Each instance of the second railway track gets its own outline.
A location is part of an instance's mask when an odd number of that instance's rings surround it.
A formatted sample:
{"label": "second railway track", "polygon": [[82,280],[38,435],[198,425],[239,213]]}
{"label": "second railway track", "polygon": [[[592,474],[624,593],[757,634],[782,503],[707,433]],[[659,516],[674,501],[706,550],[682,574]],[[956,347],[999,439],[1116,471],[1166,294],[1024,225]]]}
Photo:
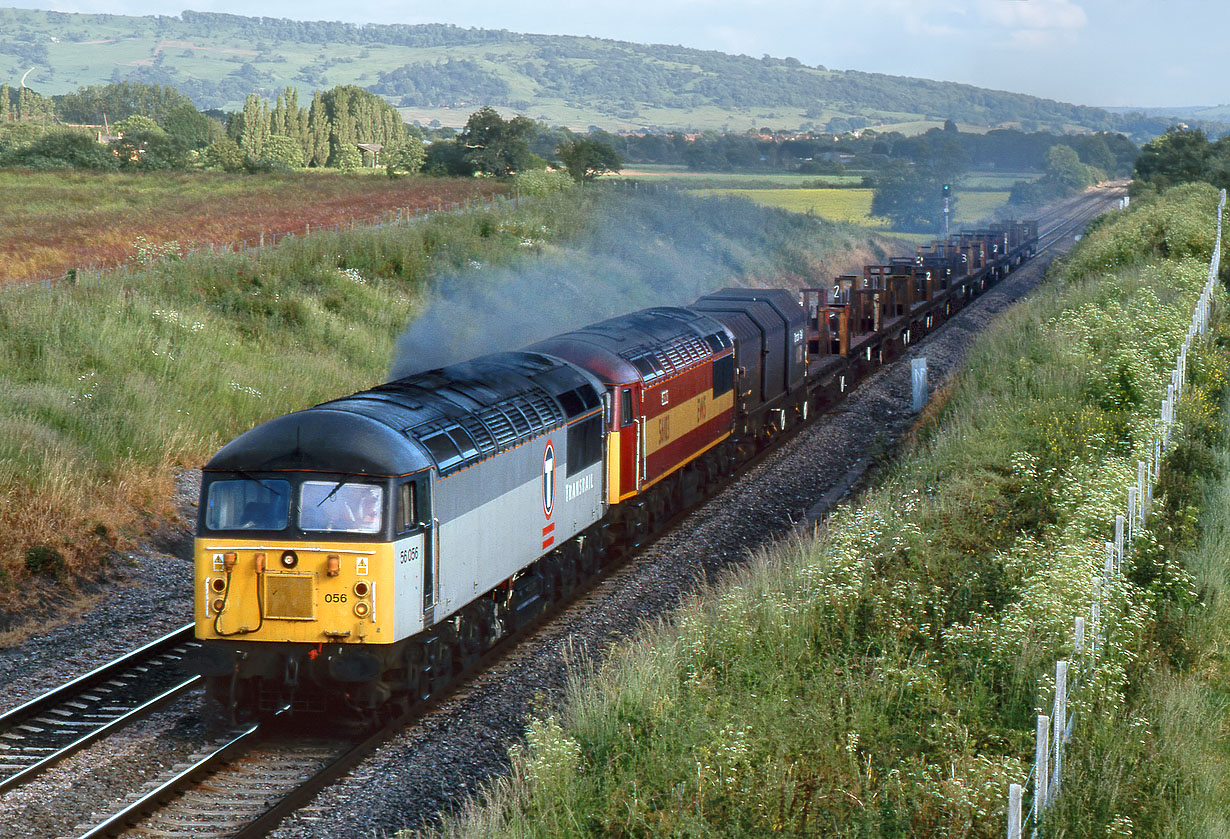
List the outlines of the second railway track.
{"label": "second railway track", "polygon": [[[175,836],[258,836],[267,833],[288,811],[302,804],[313,791],[337,776],[390,735],[387,731],[360,744],[353,738],[321,736],[317,733],[288,733],[282,729],[273,743],[260,744],[267,733],[255,730],[226,743],[227,749],[207,750],[199,755],[199,766],[181,762],[170,775],[120,806],[113,805],[92,824],[62,835],[83,836],[126,835],[170,837]],[[1051,227],[1051,240],[1066,238],[1073,229],[1104,208],[1104,201],[1089,199],[1078,204],[1068,225]],[[90,736],[91,741],[105,735],[106,731]],[[1039,250],[1049,246],[1044,238]],[[224,752],[220,757],[210,757],[215,752]],[[151,818],[144,814],[157,810]]]}

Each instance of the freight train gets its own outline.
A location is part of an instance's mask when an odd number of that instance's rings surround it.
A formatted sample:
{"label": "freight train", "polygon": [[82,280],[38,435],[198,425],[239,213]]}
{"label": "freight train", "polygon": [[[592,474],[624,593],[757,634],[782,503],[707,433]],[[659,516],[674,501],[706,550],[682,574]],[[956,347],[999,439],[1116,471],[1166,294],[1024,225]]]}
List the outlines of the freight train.
{"label": "freight train", "polygon": [[918,253],[795,295],[783,290],[727,288],[682,307],[657,307],[606,320],[529,346],[413,375],[265,422],[228,443],[204,466],[195,552],[195,627],[201,645],[189,664],[230,712],[261,717],[287,706],[303,712],[345,712],[370,721],[432,698],[503,638],[527,626],[698,500],[747,459],[848,392],[865,375],[898,355],[1033,253],[1037,244],[1037,222],[1008,222],[920,247]]}

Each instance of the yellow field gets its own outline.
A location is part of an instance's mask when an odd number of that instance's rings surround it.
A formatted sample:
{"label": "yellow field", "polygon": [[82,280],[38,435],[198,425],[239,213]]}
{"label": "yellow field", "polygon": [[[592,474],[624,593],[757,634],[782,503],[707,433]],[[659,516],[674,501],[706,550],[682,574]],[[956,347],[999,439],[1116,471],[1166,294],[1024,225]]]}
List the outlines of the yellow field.
{"label": "yellow field", "polygon": [[[826,219],[853,223],[883,232],[893,232],[887,219],[870,215],[873,189],[816,188],[812,189],[729,189],[712,191],[743,196],[762,204],[800,213],[815,215]],[[1005,203],[1009,195],[1008,191],[980,192],[959,191],[957,205],[950,224],[954,228],[973,223],[990,214]],[[917,236],[923,240],[932,238],[928,235],[910,234],[895,234]]]}

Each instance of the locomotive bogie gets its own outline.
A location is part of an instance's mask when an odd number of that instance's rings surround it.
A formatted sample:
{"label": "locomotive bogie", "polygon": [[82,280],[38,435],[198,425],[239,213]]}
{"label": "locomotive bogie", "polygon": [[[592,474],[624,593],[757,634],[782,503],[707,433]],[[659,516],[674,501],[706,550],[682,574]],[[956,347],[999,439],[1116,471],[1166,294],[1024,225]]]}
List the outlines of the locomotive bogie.
{"label": "locomotive bogie", "polygon": [[401,379],[260,425],[222,449],[205,468],[196,553],[195,622],[202,645],[193,657],[212,694],[233,710],[267,713],[289,704],[301,710],[352,709],[365,718],[433,697],[501,640],[527,626],[593,578],[609,558],[634,550],[778,437],[839,401],[864,377],[900,355],[1036,250],[1036,222],[1010,222],[923,246],[915,257],[838,278],[834,287],[804,289],[802,301],[782,290],[723,289],[686,308],[664,307],[643,310],[547,339],[519,352],[502,353]]}

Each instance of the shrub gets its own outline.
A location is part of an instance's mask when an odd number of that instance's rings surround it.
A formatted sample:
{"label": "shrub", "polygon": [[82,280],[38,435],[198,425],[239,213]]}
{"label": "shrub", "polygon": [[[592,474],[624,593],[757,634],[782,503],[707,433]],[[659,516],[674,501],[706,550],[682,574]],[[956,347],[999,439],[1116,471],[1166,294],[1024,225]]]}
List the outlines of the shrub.
{"label": "shrub", "polygon": [[53,131],[40,137],[29,144],[10,151],[0,161],[0,165],[42,170],[69,168],[79,168],[101,170],[116,168],[118,164],[108,147],[98,143],[90,135],[77,131]]}

